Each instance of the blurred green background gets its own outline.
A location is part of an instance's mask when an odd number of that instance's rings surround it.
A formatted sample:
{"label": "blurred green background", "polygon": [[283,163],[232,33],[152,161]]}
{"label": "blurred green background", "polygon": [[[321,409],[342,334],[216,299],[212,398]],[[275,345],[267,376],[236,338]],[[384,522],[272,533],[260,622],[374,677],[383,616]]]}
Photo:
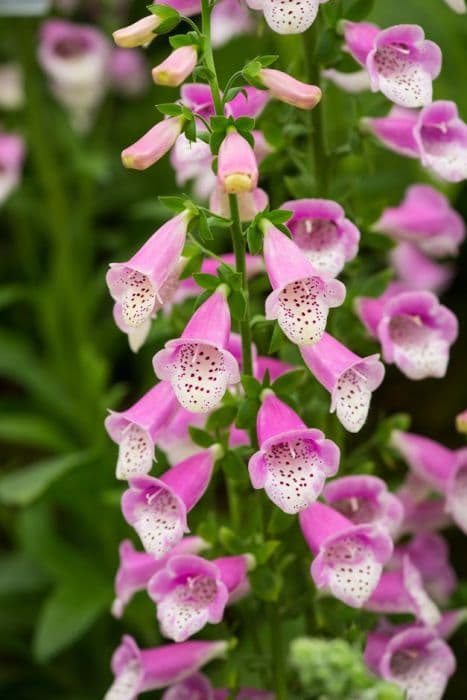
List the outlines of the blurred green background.
{"label": "blurred green background", "polygon": [[[119,512],[120,485],[113,479],[116,451],[103,430],[103,421],[108,407],[127,406],[154,382],[150,358],[166,339],[178,335],[190,311],[190,304],[157,322],[147,345],[134,357],[128,349],[125,337],[114,326],[104,276],[109,261],[126,259],[168,215],[156,197],[174,193],[175,184],[167,159],[145,173],[123,170],[119,152],[160,119],[154,104],[175,100],[179,93],[151,86],[142,97],[127,101],[109,91],[88,134],[82,136],[74,132],[64,111],[55,101],[37,61],[39,19],[4,17],[0,19],[0,62],[13,61],[22,64],[27,102],[22,110],[0,113],[2,127],[25,135],[27,156],[22,183],[1,210],[2,236],[0,303],[3,320],[0,335],[0,435],[3,475],[0,480],[0,535],[3,552],[0,561],[0,696],[23,700],[59,699],[78,700],[101,697],[110,680],[109,659],[123,631],[131,631],[143,646],[158,642],[152,606],[142,597],[132,603],[123,622],[114,621],[109,614],[119,541],[130,533]],[[347,96],[330,86],[324,99],[325,122],[330,149],[345,145],[350,154],[338,162],[330,190],[364,230],[387,205],[399,202],[407,184],[428,179],[415,163],[391,154],[359,136],[356,126],[359,116],[385,113],[387,105],[380,95]],[[411,382],[391,368],[374,402],[373,421],[349,446],[364,442],[374,427],[376,417],[403,412],[412,414],[412,428],[456,447],[462,442],[454,429],[454,415],[467,406],[465,359],[467,343],[466,282],[467,254],[465,245],[457,263],[458,275],[443,300],[460,316],[461,337],[454,347],[447,379]],[[419,23],[444,52],[443,74],[435,83],[435,97],[456,100],[463,117],[467,118],[466,68],[467,20],[451,12],[441,0],[408,0],[392,3],[376,0],[370,18],[384,26],[402,22]],[[287,123],[303,115],[269,106],[261,123],[279,146],[279,154],[266,164],[262,185],[270,192],[273,206],[313,186],[311,158],[309,181],[299,176],[287,155]],[[222,82],[247,59],[259,54],[280,53],[279,67],[301,73],[302,42],[299,37],[278,38],[261,25],[251,40],[236,39],[216,53]],[[118,26],[119,2],[87,2],[73,14],[73,20],[97,23],[107,34]],[[467,697],[466,638],[461,630],[453,642],[460,667],[445,697],[460,700]],[[465,556],[465,536],[454,530],[448,532],[456,570],[463,579],[455,603],[467,605],[467,566]],[[357,320],[336,316],[343,324],[334,331],[357,349],[363,335]],[[149,68],[168,53],[167,37],[161,37],[145,51]],[[442,186],[461,213],[467,214],[467,191],[463,186]],[[364,271],[380,266],[382,254],[369,246]],[[128,9],[134,19],[144,14],[146,2],[137,0]],[[332,637],[338,622],[330,618],[318,632]],[[360,622],[353,610],[345,618],[349,630]],[[323,61],[333,62],[333,50],[322,46]],[[218,250],[227,250],[224,238],[214,241]],[[333,615],[340,616],[344,607],[337,603]],[[194,526],[206,516],[200,511]],[[401,475],[394,467],[393,481]]]}

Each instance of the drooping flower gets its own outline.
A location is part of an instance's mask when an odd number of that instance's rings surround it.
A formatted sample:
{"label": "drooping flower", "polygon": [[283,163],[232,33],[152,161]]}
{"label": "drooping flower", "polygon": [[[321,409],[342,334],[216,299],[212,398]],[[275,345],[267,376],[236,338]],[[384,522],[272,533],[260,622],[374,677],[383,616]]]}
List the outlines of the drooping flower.
{"label": "drooping flower", "polygon": [[377,25],[369,22],[354,22],[347,20],[342,20],[338,26],[338,30],[343,34],[344,40],[344,50],[352,56],[357,62],[366,68],[366,61],[369,54],[374,47],[374,43],[381,30]]}
{"label": "drooping flower", "polygon": [[403,563],[404,558],[408,556],[421,575],[424,587],[436,603],[445,605],[457,585],[457,578],[454,570],[449,561],[449,549],[446,541],[440,534],[427,532],[418,534],[406,543],[397,545],[394,551],[393,562],[400,567]]}
{"label": "drooping flower", "polygon": [[300,513],[299,517],[301,530],[307,543],[315,557],[311,566],[311,575],[318,589],[327,589],[337,598],[352,607],[361,608],[370,597],[377,586],[381,576],[383,567],[390,559],[393,548],[392,540],[386,530],[376,525],[370,524],[355,525],[346,517],[329,506],[316,502]]}
{"label": "drooping flower", "polygon": [[[269,200],[267,193],[262,188],[257,188],[250,192],[244,192],[237,195],[237,199],[240,218],[242,222],[251,221],[256,215],[267,207]],[[221,188],[215,187],[209,200],[209,207],[211,211],[226,218],[230,218],[230,208],[228,196]]]}
{"label": "drooping flower", "polygon": [[127,332],[145,325],[149,326],[150,320],[175,291],[181,269],[180,262],[188,226],[193,214],[185,210],[161,226],[132,257],[124,263],[111,263],[106,279],[110,293],[116,304],[115,314]]}
{"label": "drooping flower", "polygon": [[[378,308],[378,300],[361,298],[358,302],[358,309],[360,317],[370,332],[374,331],[381,344],[384,362],[394,363],[409,379],[418,380],[428,377],[443,377],[446,372],[449,359],[449,349],[456,339],[458,332],[458,325],[456,317],[449,309],[442,305],[434,294],[424,291],[406,291],[399,293],[390,292]],[[371,323],[367,323],[368,315],[372,316]],[[379,310],[379,321],[375,316]]]}
{"label": "drooping flower", "polygon": [[393,535],[400,526],[404,515],[403,506],[400,500],[388,490],[386,483],[378,477],[367,475],[352,475],[338,478],[326,484],[323,491],[323,496],[326,502],[345,516],[355,525],[364,524],[378,524],[385,528]]}
{"label": "drooping flower", "polygon": [[184,641],[202,629],[207,623],[218,624],[222,619],[230,596],[234,596],[237,589],[244,587],[250,558],[246,555],[225,557],[209,561],[198,556],[186,554],[186,555],[171,556],[164,567],[154,575],[148,586],[148,593],[157,605],[157,616],[162,634],[178,642]]}
{"label": "drooping flower", "polygon": [[320,4],[329,0],[290,0],[286,3],[281,0],[247,0],[248,6],[252,9],[262,11],[265,19],[270,28],[274,31],[280,34],[295,34],[305,32],[313,23],[317,16]]}
{"label": "drooping flower", "polygon": [[198,57],[197,48],[192,45],[177,48],[161,63],[152,69],[152,76],[155,83],[159,85],[174,87],[181,85],[191,74],[196,66]]}
{"label": "drooping flower", "polygon": [[417,25],[398,25],[388,28],[378,33],[373,42],[373,46],[366,58],[366,66],[370,76],[372,91],[380,91],[390,100],[401,107],[412,108],[424,106],[430,103],[432,99],[432,81],[438,77],[441,69],[442,57],[440,48],[433,42],[425,39],[424,29]]}
{"label": "drooping flower", "polygon": [[183,407],[195,413],[205,413],[218,406],[228,386],[239,381],[238,363],[226,348],[229,340],[231,323],[230,314],[223,287],[219,287],[195,312],[185,328],[180,338],[169,341],[153,358],[154,369],[157,376],[171,382],[178,400]]}
{"label": "drooping flower", "polygon": [[190,641],[179,644],[170,644],[148,649],[140,650],[132,637],[125,635],[122,639],[121,645],[117,648],[113,655],[111,664],[115,679],[111,687],[106,694],[104,700],[134,700],[143,692],[163,688],[181,681],[194,673],[203,666],[218,657],[224,656],[228,647],[228,643],[224,641]]}
{"label": "drooping flower", "polygon": [[202,538],[195,536],[184,537],[163,559],[156,559],[150,554],[136,550],[130,540],[122,541],[119,548],[120,563],[115,578],[115,598],[112,605],[112,614],[118,618],[122,617],[125,608],[136,592],[146,589],[151,578],[164,567],[170,557],[183,554],[197,554],[209,546]]}
{"label": "drooping flower", "polygon": [[459,182],[467,178],[467,125],[459,116],[458,109],[455,103],[450,101],[437,101],[421,110],[413,130],[414,137],[419,149],[422,165],[430,169],[438,176],[450,182]]}
{"label": "drooping flower", "polygon": [[0,205],[7,199],[20,182],[23,163],[25,155],[25,147],[24,140],[18,135],[11,133],[0,132]]}
{"label": "drooping flower", "polygon": [[147,476],[137,477],[129,481],[129,489],[124,492],[122,499],[122,510],[125,520],[134,527],[146,551],[158,559],[162,558],[180,542],[184,533],[189,531],[187,524],[187,514],[201,498],[209,485],[215,460],[220,456],[220,448],[216,445],[181,462],[167,471],[159,479]]}
{"label": "drooping flower", "polygon": [[366,69],[350,72],[344,72],[331,68],[322,71],[322,76],[344,91],[353,94],[358,94],[365,91],[370,90],[370,79]]}
{"label": "drooping flower", "polygon": [[84,132],[89,127],[95,110],[104,95],[107,84],[106,77],[109,65],[111,53],[110,45],[105,36],[94,26],[78,24],[59,19],[49,19],[41,25],[39,49],[39,61],[51,82],[51,87],[56,97],[68,110],[76,128]]}
{"label": "drooping flower", "polygon": [[444,1],[451,9],[460,14],[465,14],[467,10],[465,2],[465,0],[444,0]]}
{"label": "drooping flower", "polygon": [[404,156],[418,159],[420,156],[420,150],[414,134],[414,129],[418,120],[418,112],[411,109],[407,109],[394,105],[386,117],[366,118],[361,119],[360,124],[363,131],[371,133],[389,149]]}
{"label": "drooping flower", "polygon": [[393,238],[397,241],[406,241],[414,243],[426,254],[434,257],[457,254],[460,245],[465,238],[465,225],[461,216],[452,208],[448,199],[440,192],[428,185],[417,184],[409,187],[402,202],[399,206],[386,208],[379,219],[373,226],[373,230],[383,233]]}
{"label": "drooping flower", "polygon": [[440,294],[448,287],[454,276],[454,270],[452,265],[439,263],[433,260],[423,253],[416,244],[404,241],[391,250],[389,255],[391,264],[396,272],[397,278],[406,286],[408,290],[425,290],[430,291],[436,294]]}
{"label": "drooping flower", "polygon": [[159,160],[171,149],[180,135],[183,127],[184,121],[183,117],[170,117],[159,122],[154,126],[133,144],[123,150],[121,156],[123,165],[127,168],[140,170],[144,170],[156,163]]}
{"label": "drooping flower", "polygon": [[126,97],[135,97],[144,92],[149,83],[147,75],[147,67],[145,59],[140,51],[115,47],[112,51],[110,56],[109,71],[110,82],[114,90]]}
{"label": "drooping flower", "polygon": [[299,512],[306,508],[317,499],[321,492],[326,478],[335,474],[339,466],[340,452],[334,442],[325,438],[321,431],[308,428],[294,411],[269,391],[265,393],[257,418],[257,433],[260,450],[251,457],[248,467],[251,481],[254,488],[258,489],[263,488],[270,499],[283,511],[291,514]]}
{"label": "drooping flower", "polygon": [[371,595],[364,605],[365,609],[380,613],[399,614],[412,614],[425,625],[435,626],[440,621],[440,614],[438,608],[425,591],[421,574],[408,556],[403,556],[402,565],[397,569],[384,572]]}
{"label": "drooping flower", "polygon": [[267,220],[263,220],[261,224],[264,232],[264,257],[266,269],[273,290],[266,300],[266,318],[276,319],[286,336],[293,342],[301,346],[318,342],[325,330],[329,308],[341,305],[345,296],[345,287],[340,281],[326,279],[319,274],[298,246]]}
{"label": "drooping flower", "polygon": [[435,498],[426,482],[410,471],[396,495],[404,506],[404,518],[398,533],[399,536],[423,532],[435,532],[451,525],[451,519],[446,510],[446,498],[439,496]]}
{"label": "drooping flower", "polygon": [[111,412],[105,421],[106,430],[113,441],[119,445],[119,454],[116,470],[116,477],[123,480],[146,474],[150,471],[154,458],[154,448],[157,437],[174,416],[179,406],[172,388],[168,382],[160,382],[141,397],[135,404],[125,411],[121,412]]}
{"label": "drooping flower", "polygon": [[155,32],[162,21],[160,17],[154,14],[150,14],[125,27],[117,29],[112,35],[115,43],[118,47],[125,48],[134,48],[140,46],[146,46],[158,36]]}
{"label": "drooping flower", "polygon": [[256,77],[269,92],[271,96],[287,104],[303,109],[308,110],[313,109],[320,102],[322,95],[321,89],[317,86],[306,84],[279,70],[268,68],[262,68]]}
{"label": "drooping flower", "polygon": [[232,39],[238,36],[243,36],[252,32],[255,26],[247,7],[239,0],[221,0],[214,5],[211,16],[211,41],[213,48],[218,48],[226,44]]}
{"label": "drooping flower", "polygon": [[346,429],[351,432],[358,432],[363,426],[368,415],[372,393],[379,387],[383,380],[385,372],[383,364],[379,361],[379,355],[373,355],[365,358],[361,358],[355,354],[331,335],[324,333],[320,340],[313,345],[301,348],[301,354],[308,367],[315,377],[331,394],[331,412],[335,411],[339,420]]}
{"label": "drooping flower", "polygon": [[332,200],[316,199],[302,199],[285,202],[281,207],[293,213],[287,224],[292,234],[292,239],[304,253],[319,273],[331,277],[337,277],[346,263],[357,256],[360,233],[356,226],[345,217],[345,212],[341,206]]}
{"label": "drooping flower", "polygon": [[406,693],[407,700],[426,700],[428,692],[430,700],[441,700],[449,678],[455,672],[455,658],[446,642],[439,638],[433,629],[416,626],[412,626],[393,635],[376,632],[369,634],[364,654],[365,660],[369,668],[384,679],[395,683],[401,687]]}
{"label": "drooping flower", "polygon": [[255,155],[253,149],[245,138],[234,130],[228,133],[220,145],[218,157],[217,181],[221,190],[229,194],[239,194],[247,192],[251,192],[256,188],[258,180],[258,167]]}
{"label": "drooping flower", "polygon": [[[200,673],[198,673],[190,677],[166,690],[161,700],[228,700],[231,693],[229,689],[214,689],[208,678]],[[274,695],[267,691],[259,690],[252,688],[242,688],[235,696],[235,700],[274,700]]]}

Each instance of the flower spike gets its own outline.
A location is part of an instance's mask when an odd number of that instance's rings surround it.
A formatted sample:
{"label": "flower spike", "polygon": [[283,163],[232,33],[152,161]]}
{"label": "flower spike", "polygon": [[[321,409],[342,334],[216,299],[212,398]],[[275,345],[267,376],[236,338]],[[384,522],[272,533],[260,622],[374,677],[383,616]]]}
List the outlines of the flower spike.
{"label": "flower spike", "polygon": [[290,514],[300,512],[316,500],[322,491],[326,477],[334,475],[338,469],[340,454],[338,447],[330,440],[326,439],[321,431],[308,428],[294,411],[271,392],[266,392],[257,417],[257,431],[260,450],[253,455],[249,462],[250,479],[254,488],[264,488],[269,498],[283,511]]}
{"label": "flower spike", "polygon": [[205,413],[216,407],[221,400],[229,384],[236,384],[239,380],[238,363],[230,352],[226,349],[229,340],[231,323],[229,309],[223,288],[220,287],[197,309],[179,339],[169,341],[163,350],[159,351],[153,358],[154,369],[158,377],[170,381],[181,405],[188,410],[197,413]]}
{"label": "flower spike", "polygon": [[124,492],[122,499],[122,510],[124,518],[137,532],[146,551],[158,559],[162,558],[179,543],[184,533],[189,531],[187,523],[187,514],[201,498],[209,485],[215,460],[219,457],[219,446],[215,445],[186,459],[167,471],[159,478],[144,476],[131,479],[128,490]]}

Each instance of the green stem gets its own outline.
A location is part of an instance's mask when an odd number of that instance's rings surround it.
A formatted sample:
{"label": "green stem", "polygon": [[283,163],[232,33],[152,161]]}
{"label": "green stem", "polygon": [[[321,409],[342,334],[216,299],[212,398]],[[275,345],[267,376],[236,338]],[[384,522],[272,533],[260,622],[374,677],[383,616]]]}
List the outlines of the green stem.
{"label": "green stem", "polygon": [[223,116],[223,106],[222,101],[212,47],[211,38],[211,17],[212,7],[208,0],[201,0],[202,26],[202,32],[204,36],[204,56],[206,67],[210,72],[211,76],[209,82],[211,89],[215,109],[217,116]]}
{"label": "green stem", "polygon": [[275,693],[275,700],[287,700],[287,691],[285,667],[285,651],[282,630],[281,617],[278,609],[277,604],[272,604],[270,612],[270,622],[271,630],[270,634],[271,646],[271,652],[273,668]]}
{"label": "green stem", "polygon": [[243,373],[249,375],[253,375],[253,368],[251,347],[252,343],[250,319],[249,296],[248,282],[246,270],[246,247],[241,224],[237,196],[230,194],[229,197],[230,210],[233,223],[231,231],[236,264],[236,271],[242,275],[242,287],[245,297],[246,306],[244,319],[240,322],[240,326],[242,343],[242,361]]}
{"label": "green stem", "polygon": [[[315,173],[315,181],[316,193],[321,196],[326,196],[328,192],[328,167],[326,147],[324,131],[324,121],[323,104],[321,101],[310,113],[311,130],[310,141],[310,147],[312,151]],[[319,87],[321,82],[320,67],[319,62],[316,57],[316,50],[317,42],[321,30],[319,17],[313,25],[306,33],[302,34],[308,82]]]}

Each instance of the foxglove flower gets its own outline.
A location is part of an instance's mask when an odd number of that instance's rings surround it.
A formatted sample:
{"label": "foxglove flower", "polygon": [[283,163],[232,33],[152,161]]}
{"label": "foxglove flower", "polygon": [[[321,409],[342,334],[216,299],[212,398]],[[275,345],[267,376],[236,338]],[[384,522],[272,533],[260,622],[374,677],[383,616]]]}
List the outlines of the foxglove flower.
{"label": "foxglove flower", "polygon": [[110,79],[113,89],[117,92],[128,98],[135,97],[144,92],[148,85],[147,70],[146,63],[141,52],[129,49],[115,47],[111,52],[109,68]]}
{"label": "foxglove flower", "polygon": [[255,26],[250,13],[245,5],[238,0],[221,0],[214,5],[211,16],[211,41],[213,48],[218,48],[226,44],[232,39],[238,36],[243,36],[252,32]]}
{"label": "foxglove flower", "polygon": [[454,276],[454,270],[452,265],[439,263],[434,261],[422,252],[417,245],[404,241],[394,248],[390,253],[390,262],[396,273],[398,279],[406,285],[408,290],[424,290],[431,291],[436,294],[440,294],[448,287]]}
{"label": "foxglove flower", "polygon": [[[231,693],[228,689],[214,689],[211,684],[208,678],[201,673],[197,673],[178,684],[173,686],[166,691],[162,697],[162,700],[228,700]],[[249,688],[245,688],[240,690],[235,696],[235,700],[274,700],[274,696],[271,692]]]}
{"label": "foxglove flower", "polygon": [[451,9],[460,14],[465,14],[467,10],[465,2],[465,0],[444,0],[445,2]]}
{"label": "foxglove flower", "polygon": [[357,62],[366,67],[367,57],[373,49],[375,40],[380,33],[380,29],[377,25],[367,22],[353,22],[346,20],[342,20],[338,26],[339,32],[343,34],[344,40],[344,50],[352,56]]}
{"label": "foxglove flower", "polygon": [[112,614],[118,618],[122,617],[125,608],[136,592],[146,589],[151,578],[166,565],[169,557],[184,554],[197,554],[209,546],[201,537],[191,536],[182,539],[173,549],[170,553],[161,559],[156,559],[150,554],[136,550],[130,540],[122,541],[119,548],[120,563],[115,578],[115,598],[112,605]]}
{"label": "foxglove flower", "polygon": [[7,199],[20,182],[23,163],[25,155],[25,148],[23,139],[18,135],[10,133],[0,132],[0,205]]}
{"label": "foxglove flower", "polygon": [[316,502],[300,513],[300,526],[305,539],[315,557],[311,567],[311,575],[318,589],[327,589],[337,598],[351,607],[361,608],[370,597],[377,586],[381,576],[383,567],[390,559],[393,548],[392,541],[389,535],[384,529],[372,524],[355,525],[347,518],[329,506]]}
{"label": "foxglove flower", "polygon": [[388,28],[378,33],[373,42],[373,46],[366,58],[366,66],[370,75],[371,87],[374,92],[381,91],[386,97],[399,106],[407,108],[414,108],[424,106],[430,103],[432,99],[432,81],[438,77],[441,69],[442,57],[440,49],[434,42],[425,40],[425,35],[422,28],[417,25],[397,25]]}
{"label": "foxglove flower", "polygon": [[331,412],[335,411],[339,420],[346,429],[351,432],[357,432],[363,427],[368,415],[372,393],[379,387],[383,380],[385,371],[383,365],[379,360],[379,355],[373,355],[365,358],[361,358],[355,354],[331,335],[324,333],[321,339],[313,345],[301,348],[302,357],[315,378],[331,393]]}
{"label": "foxglove flower", "polygon": [[329,0],[291,0],[286,3],[280,0],[247,0],[248,6],[252,9],[262,11],[265,19],[270,28],[274,31],[280,34],[295,34],[305,32],[313,23],[317,16],[320,4]]}
{"label": "foxglove flower", "polygon": [[76,128],[83,131],[89,128],[93,113],[104,95],[107,82],[106,77],[110,60],[110,45],[104,35],[95,27],[88,25],[82,25],[58,19],[49,19],[41,26],[39,50],[39,61],[51,82],[51,87],[56,97],[68,110]]}
{"label": "foxglove flower", "polygon": [[194,673],[203,666],[214,659],[225,655],[228,645],[226,641],[190,641],[180,644],[170,644],[150,649],[140,650],[132,637],[125,635],[120,646],[114,652],[111,664],[115,679],[111,687],[106,694],[104,700],[134,700],[143,692],[163,688],[181,681]]}
{"label": "foxglove flower", "polygon": [[258,180],[258,168],[256,158],[253,149],[243,136],[235,131],[230,131],[226,136],[221,144],[219,151],[218,158],[217,180],[220,188],[225,192],[229,194],[239,194],[247,192],[251,192],[256,188]]}
{"label": "foxglove flower", "polygon": [[239,381],[238,363],[226,348],[229,340],[231,323],[229,309],[223,288],[220,287],[197,309],[185,328],[180,338],[167,342],[165,348],[154,355],[153,362],[156,375],[171,382],[178,400],[183,407],[195,413],[205,413],[215,408],[221,400],[228,386]]}
{"label": "foxglove flower", "polygon": [[331,68],[322,71],[322,76],[326,79],[331,82],[339,88],[350,94],[358,94],[370,90],[370,79],[366,69],[350,72],[344,72]]}
{"label": "foxglove flower", "polygon": [[[244,192],[237,195],[237,199],[240,218],[242,222],[247,222],[253,220],[257,214],[265,209],[270,201],[267,194],[262,188],[257,188],[250,192]],[[231,216],[228,196],[221,188],[215,187],[211,195],[209,202],[209,207],[211,211],[226,218]]]}
{"label": "foxglove flower", "polygon": [[160,64],[152,69],[152,76],[155,83],[159,85],[174,87],[181,85],[191,74],[196,66],[198,57],[196,46],[188,45],[177,48]]}
{"label": "foxglove flower", "polygon": [[393,561],[397,566],[401,566],[405,557],[409,558],[421,575],[424,587],[430,596],[439,604],[446,604],[457,585],[457,578],[454,570],[449,561],[449,550],[446,540],[437,533],[420,533],[412,538],[409,542],[397,545],[394,552]]}
{"label": "foxglove flower", "polygon": [[181,462],[156,479],[148,476],[137,477],[129,481],[129,488],[122,496],[122,511],[125,519],[137,532],[146,551],[158,559],[162,558],[179,543],[184,533],[189,531],[187,524],[187,514],[201,498],[209,485],[215,460],[220,456],[219,446],[213,446]]}
{"label": "foxglove flower", "polygon": [[113,441],[119,445],[119,454],[116,470],[116,477],[123,480],[146,474],[150,471],[154,457],[154,450],[155,442],[162,429],[171,421],[177,411],[178,403],[170,383],[161,382],[145,393],[133,406],[123,412],[111,412],[105,421],[106,430]]}
{"label": "foxglove flower", "polygon": [[354,525],[367,524],[378,524],[385,528],[392,534],[396,532],[400,526],[404,513],[402,504],[398,498],[389,492],[386,483],[378,477],[367,475],[355,475],[338,478],[327,483],[323,491],[323,496],[326,502],[349,519]]}
{"label": "foxglove flower", "polygon": [[178,642],[182,642],[202,629],[207,623],[216,624],[221,622],[230,595],[235,595],[235,590],[245,585],[248,566],[248,556],[232,556],[209,561],[194,555],[171,556],[164,567],[154,575],[148,586],[148,593],[157,605],[157,616],[162,634]]}
{"label": "foxglove flower", "polygon": [[258,489],[263,488],[270,499],[283,511],[290,514],[299,512],[306,508],[317,499],[321,492],[326,478],[335,474],[339,467],[340,451],[333,441],[326,439],[321,431],[308,428],[296,413],[271,392],[266,392],[257,416],[257,433],[260,450],[251,457],[248,467],[251,481],[254,488]]}
{"label": "foxglove flower", "polygon": [[111,263],[106,279],[110,293],[117,306],[116,314],[125,328],[134,329],[148,323],[174,292],[179,278],[181,254],[185,243],[187,228],[192,215],[186,210],[171,219],[155,232],[129,261],[122,263]]}
{"label": "foxglove flower", "polygon": [[285,103],[302,109],[309,110],[313,109],[321,100],[322,93],[319,87],[301,82],[284,72],[274,69],[266,68],[262,68],[256,77],[269,92],[271,96]]}
{"label": "foxglove flower", "polygon": [[325,330],[329,308],[341,305],[345,297],[345,286],[337,280],[327,280],[318,273],[297,245],[268,221],[263,219],[262,226],[264,233],[264,257],[266,269],[273,290],[266,300],[266,319],[276,319],[286,336],[294,343],[301,346],[318,342]]}
{"label": "foxglove flower", "polygon": [[467,125],[459,116],[456,103],[448,101],[437,101],[426,107],[420,112],[413,131],[415,140],[419,149],[422,165],[430,169],[438,176],[450,182],[460,182],[467,178]]}
{"label": "foxglove flower", "polygon": [[360,233],[356,226],[345,217],[345,213],[342,207],[334,201],[319,199],[302,199],[285,202],[281,207],[294,213],[287,223],[292,234],[292,238],[320,274],[331,277],[336,277],[342,270],[345,263],[357,257]]}
{"label": "foxglove flower", "polygon": [[390,111],[386,117],[368,118],[364,118],[360,121],[361,129],[372,134],[385,146],[389,149],[399,154],[416,159],[420,158],[420,149],[414,134],[414,130],[418,120],[418,115],[417,111],[403,108],[395,105]]}
{"label": "foxglove flower", "polygon": [[[438,301],[436,296],[430,292],[411,291],[393,295],[382,307],[380,319],[376,327],[376,335],[381,343],[384,362],[395,363],[398,367],[409,379],[418,380],[428,377],[443,377],[446,372],[449,359],[449,349],[456,339],[458,332],[458,324],[455,315]],[[371,328],[366,322],[368,304],[364,297],[359,300],[360,317],[371,332]]]}
{"label": "foxglove flower", "polygon": [[211,166],[212,162],[212,154],[209,145],[200,139],[193,142],[188,140],[183,133],[177,139],[171,152],[170,159],[171,165],[175,171],[176,181],[178,186],[184,186],[188,181],[193,180],[193,191],[196,196],[205,201],[216,186],[216,176],[212,170]]}
{"label": "foxglove flower", "polygon": [[398,430],[394,430],[391,436],[391,447],[396,449],[415,475],[425,483],[442,493],[447,483],[452,477],[455,472],[458,462],[458,456],[456,452],[427,437]]}
{"label": "foxglove flower", "polygon": [[155,31],[161,23],[161,18],[154,14],[150,14],[125,27],[117,29],[112,35],[115,43],[118,47],[125,48],[134,48],[140,46],[147,46],[157,35]]}
{"label": "foxglove flower", "polygon": [[449,678],[455,671],[455,659],[448,645],[438,637],[435,631],[427,628],[412,626],[392,636],[376,632],[368,635],[364,656],[368,667],[374,672],[386,680],[395,683],[405,691],[407,700],[426,700],[428,692],[430,700],[441,700]]}
{"label": "foxglove flower", "polygon": [[398,535],[428,532],[434,532],[447,527],[451,524],[451,519],[446,510],[446,499],[442,497],[434,498],[428,485],[411,471],[402,486],[397,492],[397,496],[404,506],[404,518],[399,530]]}
{"label": "foxglove flower", "polygon": [[409,557],[405,556],[402,561],[402,566],[394,571],[387,571],[383,573],[374,591],[364,605],[365,609],[380,613],[399,614],[412,614],[425,625],[435,626],[440,621],[440,612],[423,587],[423,581],[419,571],[414,565]]}
{"label": "foxglove flower", "polygon": [[459,247],[465,238],[465,225],[461,216],[452,208],[448,199],[434,188],[427,185],[418,184],[410,187],[407,191],[404,199],[399,206],[385,209],[380,218],[373,226],[373,230],[383,233],[398,241],[407,241],[415,244],[427,255],[434,256],[457,255]]}
{"label": "foxglove flower", "polygon": [[184,122],[183,117],[169,117],[159,122],[154,126],[133,144],[123,150],[121,154],[122,162],[125,167],[140,170],[144,170],[153,165],[165,155],[174,145],[182,130]]}
{"label": "foxglove flower", "polygon": [[207,418],[207,414],[195,414],[181,407],[177,401],[178,409],[174,417],[161,431],[158,437],[158,447],[164,451],[170,464],[175,464],[195,454],[199,451],[199,446],[195,444],[191,438],[189,430],[191,426],[200,428],[204,428]]}

